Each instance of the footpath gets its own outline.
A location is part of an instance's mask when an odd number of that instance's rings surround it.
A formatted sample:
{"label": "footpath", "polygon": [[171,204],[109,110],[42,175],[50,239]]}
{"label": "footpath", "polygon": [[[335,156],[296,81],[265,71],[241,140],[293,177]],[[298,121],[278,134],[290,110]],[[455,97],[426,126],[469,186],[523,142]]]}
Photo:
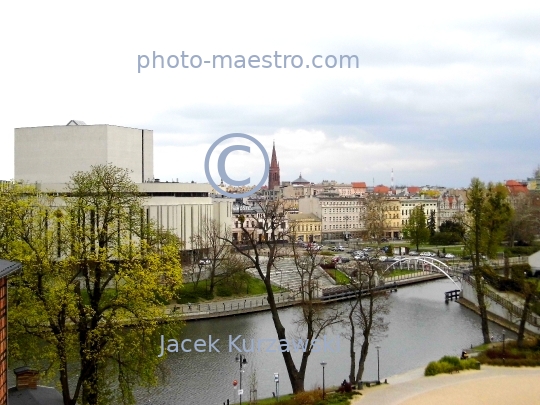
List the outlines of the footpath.
{"label": "footpath", "polygon": [[540,368],[529,368],[525,367],[517,368],[487,366],[483,365],[481,370],[472,370],[462,371],[456,374],[443,374],[427,377],[422,376],[424,369],[416,369],[400,375],[388,378],[388,383],[362,390],[362,396],[358,397],[353,401],[351,405],[433,405],[467,405],[488,404],[492,405],[523,404],[540,404],[540,387],[538,383],[540,376]]}

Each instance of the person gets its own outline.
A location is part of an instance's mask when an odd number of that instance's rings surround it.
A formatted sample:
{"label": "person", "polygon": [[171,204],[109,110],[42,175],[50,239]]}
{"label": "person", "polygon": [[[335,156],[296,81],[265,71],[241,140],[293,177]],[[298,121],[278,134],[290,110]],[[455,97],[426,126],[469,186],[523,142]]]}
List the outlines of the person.
{"label": "person", "polygon": [[462,351],[461,359],[464,360],[464,359],[468,359],[468,353],[466,351]]}

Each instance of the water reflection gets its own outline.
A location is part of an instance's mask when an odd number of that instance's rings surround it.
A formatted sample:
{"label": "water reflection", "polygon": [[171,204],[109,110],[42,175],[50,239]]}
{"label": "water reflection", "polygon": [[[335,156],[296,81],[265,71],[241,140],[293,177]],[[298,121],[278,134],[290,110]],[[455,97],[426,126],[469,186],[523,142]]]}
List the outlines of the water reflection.
{"label": "water reflection", "polygon": [[[462,349],[481,343],[480,317],[454,302],[445,305],[443,292],[455,288],[449,280],[441,280],[400,289],[390,297],[392,307],[388,319],[390,323],[387,336],[379,341],[380,348],[380,367],[381,379],[419,367],[446,354],[460,355]],[[232,382],[239,379],[239,364],[235,362],[236,351],[229,353],[227,343],[230,336],[242,335],[244,339],[255,339],[276,338],[270,312],[188,323],[181,336],[169,336],[165,338],[188,339],[220,339],[220,343],[216,345],[221,352],[187,353],[170,353],[165,363],[170,371],[165,385],[147,390],[139,390],[137,394],[138,404],[187,404],[202,405],[221,404],[228,399],[233,403],[239,400]],[[290,393],[291,389],[281,353],[254,352],[245,354],[249,363],[244,366],[243,383],[244,394],[243,402],[248,403],[250,395],[250,383],[256,375],[258,398],[270,397],[275,389],[273,373],[278,372],[280,376],[280,394]],[[306,390],[322,384],[322,368],[319,363],[326,360],[325,377],[327,386],[337,385],[347,377],[349,367],[348,342],[341,337],[339,328],[326,331],[327,335],[341,340],[340,352],[334,353],[314,352],[310,358],[306,375]],[[375,380],[377,376],[376,350],[373,344],[366,363],[365,380]],[[293,323],[296,308],[290,308],[281,312],[281,319],[287,330],[294,328]],[[495,336],[501,336],[502,328],[491,323],[490,328]],[[299,366],[301,353],[295,353],[294,358]],[[507,337],[515,337],[507,332]]]}

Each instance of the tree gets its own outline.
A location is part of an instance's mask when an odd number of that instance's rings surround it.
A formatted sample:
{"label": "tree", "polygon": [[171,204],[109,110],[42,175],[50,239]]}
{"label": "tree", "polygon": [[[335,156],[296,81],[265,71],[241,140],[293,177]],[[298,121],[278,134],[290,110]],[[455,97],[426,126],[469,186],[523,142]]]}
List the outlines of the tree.
{"label": "tree", "polygon": [[430,211],[430,215],[427,226],[429,231],[430,238],[433,238],[434,234],[435,236],[436,229],[436,225],[435,212],[436,211],[432,210]]}
{"label": "tree", "polygon": [[514,214],[508,223],[507,230],[507,238],[510,246],[514,246],[515,240],[527,244],[531,244],[536,236],[540,233],[540,207],[534,204],[535,195],[532,193],[530,194],[520,193],[510,197],[510,201]]}
{"label": "tree", "polygon": [[[349,342],[350,363],[349,374],[349,383],[354,384],[359,383],[362,379],[370,343],[379,339],[385,334],[388,328],[388,324],[383,317],[388,314],[390,309],[387,292],[376,290],[382,278],[382,264],[375,255],[366,261],[357,261],[355,270],[352,275],[349,287],[356,292],[354,300],[349,301],[349,308],[343,322],[347,329],[344,336]],[[358,369],[356,373],[356,347],[360,343],[360,356],[358,360]]]}
{"label": "tree", "polygon": [[498,247],[504,236],[504,231],[507,223],[511,217],[512,212],[507,199],[506,188],[500,184],[489,184],[487,188],[478,178],[473,178],[467,192],[467,216],[462,224],[467,230],[464,240],[466,249],[471,253],[472,271],[475,280],[477,300],[479,305],[484,343],[489,343],[490,339],[487,309],[484,290],[486,289],[484,278],[485,271],[490,268],[487,264],[481,263],[481,258],[485,253],[490,257],[495,257]]}
{"label": "tree", "polygon": [[411,213],[409,219],[408,223],[405,228],[405,229],[412,243],[416,244],[416,249],[418,250],[420,244],[429,241],[429,230],[427,226],[426,216],[422,204],[414,208]]}
{"label": "tree", "polygon": [[156,341],[161,327],[157,320],[163,316],[163,303],[169,301],[182,280],[179,256],[180,241],[173,235],[156,228],[147,216],[142,197],[126,171],[110,165],[93,166],[89,172],[79,172],[73,175],[64,196],[55,198],[15,185],[2,200],[10,210],[8,238],[1,241],[10,258],[23,263],[23,271],[13,278],[10,293],[10,304],[14,310],[10,319],[10,337],[18,344],[13,347],[12,357],[48,367],[51,374],[58,374],[65,405],[119,403],[134,404],[133,389],[135,385],[154,385],[157,381],[156,371],[160,362]]}
{"label": "tree", "polygon": [[231,252],[230,247],[224,240],[230,239],[230,227],[220,224],[217,220],[213,219],[204,218],[198,233],[192,236],[194,250],[198,251],[202,255],[210,261],[199,268],[199,260],[204,258],[200,256],[194,260],[192,266],[193,274],[197,274],[196,281],[197,284],[201,276],[201,271],[204,267],[208,273],[208,279],[210,282],[209,293],[213,294],[215,287],[223,278],[224,272],[219,273],[221,267],[223,269],[222,263],[229,257]]}
{"label": "tree", "polygon": [[446,220],[440,225],[439,229],[441,233],[453,233],[457,235],[461,239],[465,235],[465,231],[464,227],[460,222],[459,220]]}
{"label": "tree", "polygon": [[[244,250],[230,239],[223,237],[226,241],[236,249],[237,253],[245,258],[257,272],[260,278],[265,285],[268,303],[278,338],[282,343],[288,339],[285,328],[281,321],[271,281],[276,262],[287,255],[282,240],[287,239],[294,241],[294,231],[287,230],[285,225],[286,217],[286,208],[280,199],[269,201],[264,201],[259,204],[261,211],[260,227],[263,231],[264,238],[262,244],[258,244],[255,235],[244,227],[244,220],[240,224],[244,243],[249,246],[249,250]],[[316,291],[316,281],[315,270],[318,264],[318,256],[315,250],[308,250],[308,255],[301,255],[297,250],[293,250],[295,264],[302,281],[298,292],[301,300],[301,311],[300,318],[295,320],[301,331],[305,332],[307,349],[303,350],[300,367],[296,366],[290,350],[282,350],[282,354],[294,394],[304,391],[305,374],[309,357],[316,339],[324,329],[337,321],[337,316],[328,308],[320,308],[312,302]],[[268,251],[264,256],[260,253],[262,248],[266,248]],[[293,249],[296,249],[296,244],[292,243]]]}
{"label": "tree", "polygon": [[363,209],[362,220],[363,220],[367,236],[376,240],[378,246],[380,245],[381,241],[384,237],[388,227],[387,214],[387,200],[384,195],[372,193],[366,196],[364,202],[365,211]]}

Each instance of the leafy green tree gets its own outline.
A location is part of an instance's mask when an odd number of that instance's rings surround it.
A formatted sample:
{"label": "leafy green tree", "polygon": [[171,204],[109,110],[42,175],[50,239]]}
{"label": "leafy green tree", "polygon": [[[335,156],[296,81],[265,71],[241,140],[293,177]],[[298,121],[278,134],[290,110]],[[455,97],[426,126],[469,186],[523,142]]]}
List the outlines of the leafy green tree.
{"label": "leafy green tree", "polygon": [[422,204],[414,208],[411,213],[408,223],[405,228],[406,233],[410,239],[416,246],[417,251],[421,243],[428,242],[430,234],[427,225],[426,217]]}
{"label": "leafy green tree", "polygon": [[461,239],[465,234],[465,230],[463,225],[458,221],[451,220],[447,220],[443,222],[442,222],[439,228],[440,232],[443,233],[453,233],[457,234]]}
{"label": "leafy green tree", "polygon": [[436,226],[435,211],[433,210],[431,210],[427,226],[429,230],[430,239],[431,238],[435,235],[436,230]]}
{"label": "leafy green tree", "polygon": [[490,343],[489,327],[485,299],[484,271],[490,267],[481,262],[482,255],[486,254],[490,257],[494,257],[501,242],[504,237],[506,226],[512,215],[512,211],[508,201],[506,188],[501,184],[489,184],[487,188],[478,178],[473,178],[467,192],[467,216],[463,223],[467,231],[464,238],[466,248],[470,251],[473,268],[472,272],[475,279],[476,292],[480,313],[484,343]]}
{"label": "leafy green tree", "polygon": [[3,225],[8,236],[2,239],[2,248],[9,258],[23,263],[23,271],[11,280],[10,299],[10,338],[14,343],[11,354],[13,359],[48,369],[51,375],[58,375],[65,405],[78,403],[94,405],[111,403],[134,404],[133,389],[136,385],[153,385],[157,383],[157,370],[162,360],[159,356],[159,333],[165,333],[157,320],[163,316],[163,304],[169,302],[175,289],[181,285],[181,270],[179,258],[180,241],[175,236],[157,229],[147,217],[142,198],[126,171],[109,165],[103,165],[74,174],[64,196],[53,198],[26,186],[13,185],[0,199],[0,212],[6,206],[10,215]]}

